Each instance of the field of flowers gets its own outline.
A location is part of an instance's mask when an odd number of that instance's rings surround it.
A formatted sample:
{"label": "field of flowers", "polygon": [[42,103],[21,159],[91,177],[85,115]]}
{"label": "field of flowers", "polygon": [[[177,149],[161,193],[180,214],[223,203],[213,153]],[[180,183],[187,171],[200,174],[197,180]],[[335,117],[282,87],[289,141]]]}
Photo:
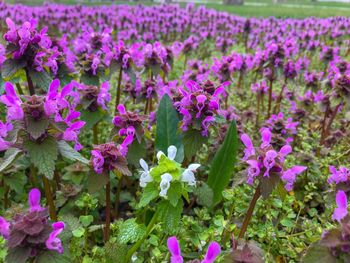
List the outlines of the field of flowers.
{"label": "field of flowers", "polygon": [[346,198],[350,193],[350,17],[292,19],[266,18],[245,18],[189,4],[183,8],[177,5],[133,6],[124,5],[92,6],[47,4],[39,6],[10,5],[0,3],[0,154],[0,261],[10,263],[65,263],[188,262],[205,263],[314,262],[323,263],[350,262],[350,217]]}

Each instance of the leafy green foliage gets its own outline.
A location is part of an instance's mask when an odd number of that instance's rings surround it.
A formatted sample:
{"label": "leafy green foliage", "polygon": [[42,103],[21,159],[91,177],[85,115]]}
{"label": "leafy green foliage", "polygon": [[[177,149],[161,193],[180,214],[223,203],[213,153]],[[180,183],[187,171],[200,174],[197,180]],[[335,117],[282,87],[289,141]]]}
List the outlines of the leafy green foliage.
{"label": "leafy green foliage", "polygon": [[29,257],[31,250],[29,247],[25,248],[26,247],[15,247],[17,248],[10,249],[6,257],[5,262],[10,263],[25,263]]}
{"label": "leafy green foliage", "polygon": [[329,249],[320,245],[317,242],[316,244],[312,244],[307,251],[305,255],[302,260],[303,263],[312,263],[316,262],[323,263],[336,263],[337,261],[335,257],[333,257]]}
{"label": "leafy green foliage", "polygon": [[93,112],[86,110],[81,110],[81,114],[80,119],[86,122],[84,129],[90,130],[93,126],[104,118],[105,114],[102,110],[97,110]]}
{"label": "leafy green foliage", "polygon": [[17,60],[10,58],[11,59],[7,59],[3,64],[1,68],[2,77],[5,78],[9,78],[11,77],[21,69],[25,67],[26,64],[24,60]]}
{"label": "leafy green foliage", "polygon": [[149,182],[143,190],[140,201],[139,200],[138,206],[141,208],[146,206],[153,200],[159,196],[159,192],[158,185],[154,182]]}
{"label": "leafy green foliage", "polygon": [[77,161],[88,165],[89,164],[89,160],[88,160],[84,157],[78,152],[71,147],[66,141],[61,140],[57,142],[59,153],[64,157],[70,160]]}
{"label": "leafy green foliage", "polygon": [[6,152],[5,156],[0,165],[0,173],[4,171],[15,161],[18,156],[22,151],[20,149],[14,148],[9,148]]}
{"label": "leafy green foliage", "polygon": [[214,193],[213,202],[214,205],[220,201],[222,197],[222,192],[228,184],[232,176],[233,171],[236,160],[238,145],[237,131],[235,122],[232,122],[228,131],[225,138],[224,142],[216,153],[212,162],[210,170],[207,184],[212,188]]}
{"label": "leafy green foliage", "polygon": [[128,242],[134,243],[141,239],[145,236],[146,232],[146,227],[147,226],[138,224],[135,219],[129,219],[127,220],[121,224],[118,235],[118,242],[121,244],[125,244],[130,243]]}
{"label": "leafy green foliage", "polygon": [[27,131],[34,140],[36,140],[45,133],[49,125],[49,121],[46,119],[39,120],[37,121],[32,118],[33,117],[27,116],[26,115],[26,119]]}
{"label": "leafy green foliage", "polygon": [[185,155],[187,159],[190,159],[197,154],[198,151],[202,148],[203,144],[207,142],[208,138],[202,136],[200,131],[195,129],[189,129],[188,131],[184,132],[183,139]]}
{"label": "leafy green foliage", "polygon": [[176,111],[173,106],[171,99],[168,95],[164,95],[159,105],[156,117],[157,123],[156,136],[155,143],[156,149],[162,151],[166,153],[169,146],[174,145],[178,149],[177,154],[175,160],[181,163],[184,157],[184,150],[181,136],[178,131],[179,119],[178,115]]}
{"label": "leafy green foliage", "polygon": [[142,139],[140,144],[137,140],[134,140],[132,144],[129,146],[128,151],[127,157],[128,163],[134,165],[135,167],[139,167],[139,161],[140,159],[145,157],[146,155],[146,143],[144,139]]}
{"label": "leafy green foliage", "polygon": [[33,69],[31,70],[29,70],[29,76],[30,76],[35,87],[36,87],[45,91],[48,91],[48,89],[53,79],[51,77],[45,70],[39,72]]}
{"label": "leafy green foliage", "polygon": [[201,186],[197,187],[194,189],[194,193],[197,197],[197,203],[203,206],[210,207],[213,205],[213,199],[214,195],[213,191],[207,184],[203,183]]}
{"label": "leafy green foliage", "polygon": [[24,144],[24,149],[28,152],[29,158],[32,164],[37,168],[39,173],[45,176],[49,179],[52,179],[54,174],[55,168],[55,162],[58,156],[58,146],[55,138],[49,136],[39,143],[28,140]]}
{"label": "leafy green foliage", "polygon": [[166,200],[161,201],[158,205],[157,210],[158,208],[158,218],[161,223],[162,221],[162,227],[163,231],[167,234],[174,234],[177,232],[181,218],[181,216],[183,208],[183,201],[180,199],[175,207],[168,201]]}

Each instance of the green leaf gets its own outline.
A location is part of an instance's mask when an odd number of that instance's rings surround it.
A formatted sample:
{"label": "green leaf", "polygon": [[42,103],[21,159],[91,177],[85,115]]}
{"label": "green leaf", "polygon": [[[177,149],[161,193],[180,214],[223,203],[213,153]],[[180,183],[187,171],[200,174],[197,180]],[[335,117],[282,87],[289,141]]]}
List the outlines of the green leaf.
{"label": "green leaf", "polygon": [[161,229],[167,234],[175,234],[178,229],[179,224],[181,219],[181,215],[183,210],[183,202],[181,198],[175,208],[169,201],[165,200],[161,201],[158,206],[159,211],[158,209],[159,215],[158,213],[158,218],[162,224],[163,228]]}
{"label": "green leaf", "polygon": [[86,227],[87,227],[92,223],[94,219],[92,215],[84,215],[86,216],[81,216],[80,215],[79,220],[85,228]]}
{"label": "green leaf", "polygon": [[49,125],[49,121],[46,118],[38,121],[34,120],[32,117],[28,116],[26,116],[26,119],[27,131],[35,141],[37,139],[46,132],[46,128],[47,129]]}
{"label": "green leaf", "polygon": [[72,231],[73,236],[78,238],[82,237],[85,233],[85,229],[82,227],[80,227]]}
{"label": "green leaf", "polygon": [[122,223],[118,235],[118,241],[122,244],[126,244],[129,242],[134,243],[141,239],[145,236],[146,232],[146,227],[145,225],[136,223],[135,219],[133,218],[134,219],[129,219]]}
{"label": "green leaf", "polygon": [[208,139],[209,138],[205,137],[202,136],[200,131],[195,129],[189,129],[188,131],[184,132],[183,142],[184,144],[184,149],[186,158],[190,160],[192,157],[196,155],[203,145]]}
{"label": "green leaf", "polygon": [[97,75],[95,76],[83,73],[80,78],[81,82],[82,82],[87,85],[98,86],[99,86],[99,77]]}
{"label": "green leaf", "polygon": [[72,261],[72,259],[69,252],[68,247],[64,247],[64,254],[60,254],[56,251],[46,251],[39,256],[37,258],[36,263],[71,263]]}
{"label": "green leaf", "polygon": [[178,202],[182,195],[182,185],[180,182],[176,181],[170,184],[170,188],[168,190],[167,194],[167,198],[171,204],[175,207],[176,207]]}
{"label": "green leaf", "polygon": [[308,249],[304,257],[303,257],[301,262],[304,263],[313,263],[317,262],[318,263],[336,263],[337,261],[335,257],[333,257],[329,249],[320,245],[319,243],[313,243]]}
{"label": "green leaf", "polygon": [[87,110],[82,110],[81,113],[80,119],[86,122],[84,129],[89,130],[91,130],[93,126],[101,120],[102,120],[105,114],[102,111],[98,110],[91,112]]}
{"label": "green leaf", "polygon": [[128,163],[134,165],[135,167],[139,167],[139,161],[140,159],[145,157],[146,155],[146,143],[144,139],[142,139],[140,144],[137,140],[134,140],[132,144],[128,147],[128,152],[126,158],[127,156]]}
{"label": "green leaf", "polygon": [[84,157],[78,152],[71,147],[66,141],[62,140],[60,141],[58,141],[58,149],[60,154],[64,157],[70,160],[74,161],[78,161],[80,162],[88,165],[90,163],[89,160]]}
{"label": "green leaf", "polygon": [[266,200],[278,184],[280,180],[280,179],[279,175],[274,174],[270,174],[270,176],[268,177],[264,177],[260,178],[260,182],[259,185],[261,192],[262,197]]}
{"label": "green leaf", "polygon": [[143,190],[140,201],[138,205],[141,208],[147,206],[151,201],[159,196],[159,192],[157,183],[151,182],[146,185],[146,186]]}
{"label": "green leaf", "polygon": [[178,131],[179,118],[177,113],[173,106],[172,101],[169,96],[165,94],[161,100],[158,109],[156,116],[157,125],[156,132],[156,137],[155,141],[156,149],[165,153],[167,153],[168,146],[174,145],[177,149],[177,154],[175,160],[180,163],[183,161],[184,155],[184,150],[182,142],[182,138]]}
{"label": "green leaf", "polygon": [[238,148],[238,144],[237,131],[235,122],[232,122],[227,133],[223,143],[218,150],[215,155],[213,159],[212,164],[210,169],[207,183],[212,189],[214,193],[213,202],[214,205],[220,201],[222,197],[222,192],[228,185],[234,170],[234,165],[236,161],[237,152]]}
{"label": "green leaf", "polygon": [[27,181],[27,177],[20,173],[14,173],[16,174],[12,174],[9,176],[5,176],[4,179],[6,185],[7,185],[18,194],[22,194],[23,192],[24,187]]}
{"label": "green leaf", "polygon": [[16,248],[9,249],[8,253],[5,259],[5,263],[23,263],[27,262],[27,258],[28,259],[31,252],[31,248],[29,247],[14,247]]}
{"label": "green leaf", "polygon": [[94,193],[98,191],[104,187],[107,184],[108,180],[107,176],[103,174],[97,174],[93,172],[92,172],[88,174],[87,183],[87,188],[89,193]]}
{"label": "green leaf", "polygon": [[54,174],[55,168],[55,163],[57,159],[58,153],[57,141],[53,137],[49,136],[44,139],[41,143],[35,142],[29,140],[24,143],[24,147],[28,153],[31,163],[37,168],[39,173],[45,176],[49,179],[52,179]]}
{"label": "green leaf", "polygon": [[11,59],[7,59],[3,64],[1,68],[2,77],[4,78],[8,78],[12,76],[19,70],[25,67],[26,64],[24,60],[17,60],[10,58]]}
{"label": "green leaf", "polygon": [[125,258],[128,250],[127,245],[113,242],[113,243],[109,241],[105,244],[104,248],[106,260],[106,263],[125,263]]}
{"label": "green leaf", "polygon": [[44,70],[39,72],[35,70],[30,70],[29,72],[29,76],[30,76],[35,87],[36,87],[45,91],[48,91],[48,89],[52,81],[52,79],[50,75]]}
{"label": "green leaf", "polygon": [[196,193],[197,199],[197,203],[200,205],[208,207],[211,207],[213,203],[213,199],[214,195],[213,191],[207,184],[203,183],[200,187],[196,187],[194,190],[195,195]]}
{"label": "green leaf", "polygon": [[19,149],[15,148],[9,148],[6,152],[4,157],[2,161],[1,159],[0,169],[0,173],[6,170],[16,159],[19,154],[19,153],[23,152]]}

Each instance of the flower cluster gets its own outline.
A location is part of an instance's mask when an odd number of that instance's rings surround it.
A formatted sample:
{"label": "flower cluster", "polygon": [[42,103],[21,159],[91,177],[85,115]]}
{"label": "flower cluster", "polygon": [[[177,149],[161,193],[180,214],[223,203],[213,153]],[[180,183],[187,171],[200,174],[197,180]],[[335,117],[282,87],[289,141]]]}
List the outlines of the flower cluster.
{"label": "flower cluster", "polygon": [[344,183],[348,183],[350,178],[350,170],[343,166],[339,167],[339,170],[338,170],[333,166],[329,166],[329,171],[331,172],[331,176],[328,179],[328,183],[330,184],[334,183],[337,184]]}
{"label": "flower cluster", "polygon": [[108,143],[99,145],[95,145],[93,150],[91,151],[92,159],[92,164],[94,171],[98,174],[106,174],[108,175],[110,171],[116,170],[126,175],[131,175],[130,171],[128,170],[126,158],[125,157],[127,150],[120,145],[116,145],[112,142]]}
{"label": "flower cluster", "polygon": [[213,83],[209,82],[205,83],[204,85],[200,85],[193,81],[189,81],[185,84],[187,89],[180,88],[182,99],[174,103],[174,105],[183,117],[182,125],[181,126],[183,131],[186,131],[190,127],[201,131],[202,136],[208,136],[208,130],[211,123],[215,122],[215,116],[217,115],[220,108],[220,100],[219,95],[226,92],[225,91],[224,87],[230,83],[224,83],[218,87],[215,87]]}
{"label": "flower cluster", "polygon": [[241,139],[245,147],[243,160],[249,165],[248,172],[248,176],[247,183],[251,185],[253,184],[255,179],[257,178],[260,180],[263,178],[271,178],[272,176],[276,176],[280,179],[285,182],[285,186],[286,190],[291,191],[297,175],[301,173],[307,169],[303,166],[294,166],[289,169],[285,169],[284,164],[286,156],[292,152],[292,147],[289,145],[285,145],[278,151],[275,150],[271,144],[271,137],[272,135],[269,129],[263,129],[261,132],[262,139],[262,143],[259,148],[255,148],[248,134],[241,134]]}
{"label": "flower cluster", "polygon": [[[11,130],[11,122],[16,121],[21,123],[23,128],[30,136],[31,140],[37,140],[48,135],[49,129],[49,124],[54,125],[58,123],[64,124],[65,129],[61,130],[54,134],[57,138],[75,142],[75,146],[76,150],[80,150],[82,147],[78,140],[78,135],[85,122],[77,120],[80,115],[69,102],[69,99],[72,88],[70,85],[63,87],[61,91],[57,91],[60,85],[60,81],[56,79],[51,84],[46,96],[41,96],[35,95],[18,97],[13,86],[10,82],[5,83],[5,94],[0,97],[0,102],[7,106],[7,119],[8,123],[2,127],[1,137],[4,138],[7,132]],[[44,123],[43,125],[44,129],[38,131],[30,128],[39,122]]]}
{"label": "flower cluster", "polygon": [[[171,255],[170,263],[182,263],[184,262],[183,258],[181,254],[181,249],[178,241],[176,237],[174,236],[167,239],[167,245]],[[207,253],[206,254],[203,260],[196,260],[190,261],[188,262],[197,263],[213,263],[218,256],[220,255],[221,251],[220,245],[216,242],[211,242],[208,247]]]}
{"label": "flower cluster", "polygon": [[63,253],[63,248],[62,243],[58,236],[64,230],[65,226],[64,222],[55,222],[50,226],[47,209],[40,206],[40,191],[34,187],[29,194],[29,211],[24,213],[16,214],[11,221],[7,221],[2,217],[0,217],[0,233],[7,241],[7,246],[11,254],[12,250],[17,253],[22,252],[26,254],[27,258],[36,256],[48,250],[55,250],[59,253]]}
{"label": "flower cluster", "polygon": [[177,152],[177,148],[174,146],[170,146],[168,149],[167,156],[162,152],[160,151],[157,153],[158,165],[150,169],[147,164],[143,159],[140,159],[140,165],[143,170],[140,175],[140,187],[146,187],[148,183],[153,182],[158,183],[160,188],[160,193],[158,194],[162,197],[166,197],[169,189],[171,185],[171,182],[178,181],[185,183],[191,186],[196,186],[196,181],[194,176],[194,172],[200,167],[200,164],[190,164],[186,169],[182,168],[180,163],[176,162],[175,159]]}

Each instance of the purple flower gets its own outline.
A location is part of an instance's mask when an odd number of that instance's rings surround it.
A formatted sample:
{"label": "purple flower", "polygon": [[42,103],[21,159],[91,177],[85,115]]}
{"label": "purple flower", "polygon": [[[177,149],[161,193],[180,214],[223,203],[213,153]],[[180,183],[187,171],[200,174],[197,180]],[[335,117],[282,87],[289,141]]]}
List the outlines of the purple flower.
{"label": "purple flower", "polygon": [[203,261],[200,262],[203,263],[213,263],[217,257],[221,252],[221,250],[220,245],[216,242],[211,242],[209,245],[207,252]]}
{"label": "purple flower", "polygon": [[10,234],[10,223],[6,221],[3,217],[0,216],[0,233],[5,239],[9,239],[8,238]]}
{"label": "purple flower", "polygon": [[334,166],[329,166],[329,171],[331,172],[331,176],[328,178],[328,182],[329,184],[333,183],[337,184],[341,183],[345,183],[349,180],[350,176],[350,170],[343,166],[340,167],[338,171]]}
{"label": "purple flower", "polygon": [[335,209],[332,216],[333,219],[339,221],[337,222],[341,222],[341,218],[342,219],[348,214],[347,205],[347,197],[344,191],[339,190],[336,195],[336,200],[337,208],[335,208]]}
{"label": "purple flower", "polygon": [[40,203],[41,195],[40,191],[36,188],[34,188],[29,192],[29,196],[28,200],[30,209],[28,210],[31,212],[39,211],[43,211],[45,208],[41,207]]}
{"label": "purple flower", "polygon": [[295,166],[283,172],[281,179],[286,183],[285,188],[288,191],[292,191],[294,183],[296,180],[296,176],[300,174],[306,170],[307,168],[308,167],[300,166]]}
{"label": "purple flower", "polygon": [[60,221],[52,224],[53,231],[50,233],[49,237],[46,241],[45,243],[47,248],[50,250],[55,250],[59,253],[62,254],[63,252],[63,248],[61,240],[57,237],[60,233],[64,230],[65,226],[64,222]]}
{"label": "purple flower", "polygon": [[173,263],[184,263],[183,258],[181,255],[181,251],[179,243],[176,237],[174,236],[169,238],[168,237],[167,244],[168,248],[171,254],[171,258],[170,262]]}
{"label": "purple flower", "polygon": [[0,102],[1,102],[7,106],[7,119],[8,121],[15,120],[22,120],[24,116],[24,113],[22,107],[21,109],[22,102],[18,96],[17,95],[13,86],[10,82],[6,82],[5,85],[5,95],[0,96]]}
{"label": "purple flower", "polygon": [[106,104],[108,104],[110,102],[111,98],[111,96],[109,92],[110,86],[108,81],[107,81],[101,84],[100,91],[97,98],[97,103],[103,108],[101,109],[107,110],[107,108]]}

